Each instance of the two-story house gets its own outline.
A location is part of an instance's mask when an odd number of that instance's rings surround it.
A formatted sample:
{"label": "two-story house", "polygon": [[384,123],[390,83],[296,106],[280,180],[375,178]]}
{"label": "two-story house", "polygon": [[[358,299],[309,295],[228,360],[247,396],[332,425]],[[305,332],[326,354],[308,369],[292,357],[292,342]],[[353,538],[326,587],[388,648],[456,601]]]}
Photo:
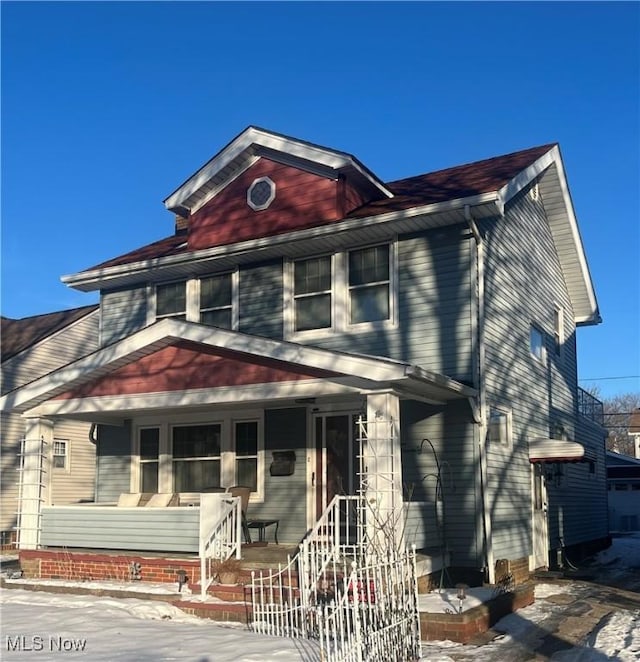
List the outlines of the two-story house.
{"label": "two-story house", "polygon": [[[24,413],[33,438],[50,436],[47,420],[69,419],[96,422],[96,505],[116,502],[123,493],[172,493],[191,508],[176,507],[162,530],[145,531],[143,518],[126,535],[94,510],[42,508],[40,529],[25,546],[173,551],[198,550],[194,524],[180,524],[197,511],[199,495],[223,486],[249,485],[253,516],[279,521],[279,542],[297,543],[314,524],[334,495],[371,490],[384,517],[402,515],[404,540],[421,548],[440,547],[451,567],[494,580],[497,566],[519,576],[554,561],[557,549],[603,544],[608,534],[603,429],[579,414],[575,329],[601,321],[558,145],[552,144],[397,181],[384,182],[352,155],[250,126],[168,196],[164,206],[176,216],[173,235],[63,279],[70,286],[85,292],[100,291],[100,349],[4,397],[3,407]],[[357,419],[381,423],[363,442]]]}

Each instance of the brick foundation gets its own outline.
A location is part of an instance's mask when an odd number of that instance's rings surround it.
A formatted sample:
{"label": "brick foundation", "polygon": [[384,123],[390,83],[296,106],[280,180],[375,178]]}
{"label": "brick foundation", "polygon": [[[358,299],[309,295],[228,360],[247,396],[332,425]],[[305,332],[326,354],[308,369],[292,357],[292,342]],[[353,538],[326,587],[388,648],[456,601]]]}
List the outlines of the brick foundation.
{"label": "brick foundation", "polygon": [[483,604],[468,610],[460,614],[432,613],[421,612],[420,617],[421,636],[424,641],[433,640],[448,640],[463,643],[467,643],[475,637],[491,628],[498,620],[511,613],[534,602],[534,586],[531,582],[517,587],[511,592],[500,594],[495,598]]}
{"label": "brick foundation", "polygon": [[[24,577],[30,579],[53,579],[83,581],[101,580],[128,581],[139,579],[147,582],[172,583],[177,581],[178,570],[184,570],[189,581],[194,582],[199,579],[199,560],[181,559],[151,558],[134,555],[125,555],[53,551],[47,550],[20,550],[19,555],[20,566]],[[132,564],[139,564],[139,577],[133,577]]]}

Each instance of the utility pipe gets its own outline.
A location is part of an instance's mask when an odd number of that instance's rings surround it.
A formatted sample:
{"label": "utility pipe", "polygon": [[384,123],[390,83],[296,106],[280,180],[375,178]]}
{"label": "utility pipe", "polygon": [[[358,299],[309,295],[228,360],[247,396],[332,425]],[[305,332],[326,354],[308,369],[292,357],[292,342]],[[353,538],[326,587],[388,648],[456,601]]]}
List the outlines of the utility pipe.
{"label": "utility pipe", "polygon": [[487,490],[487,466],[486,443],[488,424],[487,405],[485,375],[485,315],[484,292],[484,244],[476,223],[472,215],[470,206],[465,204],[464,215],[475,241],[476,253],[477,300],[476,339],[476,366],[474,382],[478,393],[477,400],[478,419],[477,424],[479,437],[478,444],[483,520],[485,559],[487,566],[488,580],[490,584],[495,584],[495,567],[492,538],[492,523],[489,498]]}

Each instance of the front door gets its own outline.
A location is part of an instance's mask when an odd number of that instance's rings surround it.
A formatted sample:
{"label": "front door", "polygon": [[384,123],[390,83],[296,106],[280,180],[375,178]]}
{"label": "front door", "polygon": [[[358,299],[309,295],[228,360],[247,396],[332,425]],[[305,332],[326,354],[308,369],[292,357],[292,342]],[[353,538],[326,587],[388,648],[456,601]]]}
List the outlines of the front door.
{"label": "front door", "polygon": [[355,495],[359,488],[359,448],[357,430],[358,413],[324,413],[314,415],[314,439],[315,461],[313,476],[315,521],[318,519],[335,495]]}
{"label": "front door", "polygon": [[549,548],[548,529],[547,506],[547,497],[543,463],[534,463],[532,466],[532,496],[533,516],[532,527],[533,547],[532,570],[543,567],[548,567],[549,561]]}

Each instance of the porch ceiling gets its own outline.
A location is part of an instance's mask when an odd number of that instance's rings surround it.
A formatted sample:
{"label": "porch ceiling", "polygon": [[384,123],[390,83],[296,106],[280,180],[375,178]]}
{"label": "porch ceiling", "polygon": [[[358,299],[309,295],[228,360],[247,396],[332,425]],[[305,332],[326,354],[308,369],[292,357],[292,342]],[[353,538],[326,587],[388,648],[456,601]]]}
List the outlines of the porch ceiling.
{"label": "porch ceiling", "polygon": [[[200,407],[218,404],[230,405],[355,394],[384,389],[395,390],[401,397],[423,399],[436,403],[475,396],[475,390],[447,377],[408,363],[387,358],[332,351],[290,342],[273,340],[172,319],[165,319],[10,393],[0,399],[0,410],[26,412],[30,416],[60,415],[91,418],[129,415],[133,412],[172,407]],[[186,343],[200,348],[203,355],[212,353],[235,358],[239,368],[260,364],[280,373],[277,378],[260,377],[250,380],[210,382],[197,388],[166,384],[159,388],[142,387],[137,390],[122,388],[122,381],[101,390],[92,387],[127,367],[140,363],[153,354]]]}

